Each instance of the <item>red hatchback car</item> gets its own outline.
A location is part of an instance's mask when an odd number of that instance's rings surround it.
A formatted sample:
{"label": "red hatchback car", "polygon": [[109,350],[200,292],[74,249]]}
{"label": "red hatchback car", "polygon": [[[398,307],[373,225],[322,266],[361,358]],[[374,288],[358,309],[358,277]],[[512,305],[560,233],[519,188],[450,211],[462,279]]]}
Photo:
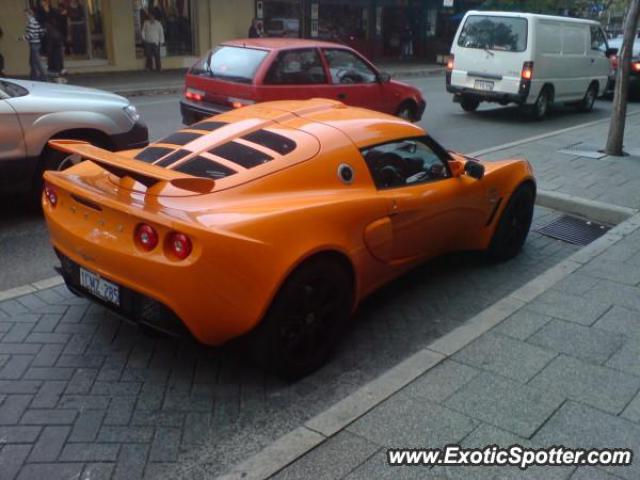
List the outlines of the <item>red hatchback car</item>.
{"label": "red hatchback car", "polygon": [[184,97],[181,101],[182,122],[189,125],[203,118],[254,103],[275,100],[294,100],[320,97],[340,100],[349,105],[363,107],[399,116],[414,121],[421,120],[426,104],[419,90],[407,84],[389,79],[389,74],[380,71],[353,49],[342,45],[319,41],[284,38],[261,38],[257,39],[243,39],[224,42],[191,67],[186,76]]}

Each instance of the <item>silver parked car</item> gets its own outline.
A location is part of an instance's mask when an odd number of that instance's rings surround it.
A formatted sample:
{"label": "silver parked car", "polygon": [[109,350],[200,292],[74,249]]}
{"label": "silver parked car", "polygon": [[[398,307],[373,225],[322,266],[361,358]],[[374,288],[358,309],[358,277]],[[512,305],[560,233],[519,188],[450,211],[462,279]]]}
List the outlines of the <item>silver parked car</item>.
{"label": "silver parked car", "polygon": [[34,190],[38,193],[43,171],[47,169],[64,169],[79,159],[51,149],[46,145],[50,139],[59,138],[84,140],[111,150],[123,150],[145,147],[148,143],[148,128],[142,121],[135,107],[125,98],[111,93],[89,88],[66,85],[9,79],[2,78],[0,82],[0,193],[20,193]]}

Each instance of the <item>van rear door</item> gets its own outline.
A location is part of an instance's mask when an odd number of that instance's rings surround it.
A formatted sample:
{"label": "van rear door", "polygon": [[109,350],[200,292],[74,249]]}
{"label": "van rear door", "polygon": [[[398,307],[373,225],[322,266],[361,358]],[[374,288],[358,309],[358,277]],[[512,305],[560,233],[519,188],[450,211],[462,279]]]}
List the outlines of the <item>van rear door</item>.
{"label": "van rear door", "polygon": [[465,88],[517,94],[519,89],[520,79],[523,63],[528,60],[528,21],[526,17],[485,14],[478,12],[466,16],[456,36],[452,50],[455,56],[452,77],[452,85]]}

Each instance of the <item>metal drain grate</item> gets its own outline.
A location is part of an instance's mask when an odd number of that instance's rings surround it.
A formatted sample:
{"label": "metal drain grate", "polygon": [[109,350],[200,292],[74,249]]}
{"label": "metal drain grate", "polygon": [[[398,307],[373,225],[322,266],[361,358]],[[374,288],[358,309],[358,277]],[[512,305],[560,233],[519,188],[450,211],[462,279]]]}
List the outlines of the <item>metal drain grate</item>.
{"label": "metal drain grate", "polygon": [[535,230],[537,232],[543,235],[573,244],[582,246],[586,246],[609,231],[611,227],[606,225],[596,223],[592,221],[579,218],[567,215],[562,215],[548,224]]}

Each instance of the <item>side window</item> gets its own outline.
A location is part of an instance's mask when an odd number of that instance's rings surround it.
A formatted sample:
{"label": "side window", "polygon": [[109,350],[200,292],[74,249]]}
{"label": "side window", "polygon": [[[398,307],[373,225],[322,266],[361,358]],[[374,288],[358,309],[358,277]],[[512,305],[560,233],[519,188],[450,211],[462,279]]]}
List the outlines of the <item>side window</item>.
{"label": "side window", "polygon": [[290,85],[319,84],[326,83],[326,77],[319,53],[316,49],[298,49],[296,50],[288,50],[280,52],[268,72],[265,79],[265,84],[278,85]]}
{"label": "side window", "polygon": [[604,53],[607,49],[607,45],[605,35],[599,27],[595,26],[590,26],[591,38],[591,49],[594,50],[600,51]]}
{"label": "side window", "polygon": [[330,71],[332,82],[336,84],[353,84],[364,83],[368,84],[377,82],[377,75],[367,64],[351,52],[343,49],[326,49],[324,51]]}
{"label": "side window", "polygon": [[370,171],[375,184],[378,189],[396,188],[418,184],[441,179],[449,178],[450,174],[443,159],[428,145],[418,140],[409,139],[376,146],[362,150],[362,154]]}

